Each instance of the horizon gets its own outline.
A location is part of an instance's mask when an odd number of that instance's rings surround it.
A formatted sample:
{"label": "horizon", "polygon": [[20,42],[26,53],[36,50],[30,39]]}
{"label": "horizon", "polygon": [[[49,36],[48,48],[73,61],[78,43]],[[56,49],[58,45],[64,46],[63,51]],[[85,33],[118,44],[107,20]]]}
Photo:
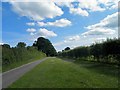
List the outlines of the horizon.
{"label": "horizon", "polygon": [[1,43],[6,43],[13,47],[17,45],[18,42],[24,42],[29,46],[39,37],[44,37],[50,40],[53,45],[57,51],[60,51],[67,47],[73,48],[81,46],[85,46],[90,45],[96,42],[99,42],[104,41],[108,38],[112,39],[113,38],[118,38],[118,0],[113,0],[115,1],[109,0],[104,0],[106,1],[98,0],[91,0],[92,2],[91,4],[88,0],[82,1],[77,1],[77,2],[73,0],[73,2],[30,2],[29,0],[25,2],[13,2],[15,1],[10,2],[11,1],[7,2],[2,2],[2,9],[0,9],[2,13],[2,42],[0,42]]}

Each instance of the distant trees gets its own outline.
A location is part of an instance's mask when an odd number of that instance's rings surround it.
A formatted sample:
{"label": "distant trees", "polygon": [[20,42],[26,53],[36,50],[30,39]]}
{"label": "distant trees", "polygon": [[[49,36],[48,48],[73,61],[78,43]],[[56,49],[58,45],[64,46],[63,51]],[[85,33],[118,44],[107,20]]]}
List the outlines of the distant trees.
{"label": "distant trees", "polygon": [[65,51],[70,50],[70,47],[67,47],[64,49]]}
{"label": "distant trees", "polygon": [[42,37],[40,37],[37,39],[38,40],[34,42],[33,46],[37,47],[39,51],[41,51],[45,53],[46,53],[47,56],[53,56],[57,55],[57,53],[51,42],[49,40]]}
{"label": "distant trees", "polygon": [[[60,52],[57,54],[60,56],[67,57],[76,58],[80,58],[84,57],[89,60],[101,62],[110,63],[120,63],[120,39],[108,39],[108,40],[101,43],[97,43],[92,45],[88,47],[83,46],[81,47],[76,48],[71,50]],[[90,59],[91,58],[93,59]]]}
{"label": "distant trees", "polygon": [[1,45],[5,48],[10,48],[10,45],[6,44]]}

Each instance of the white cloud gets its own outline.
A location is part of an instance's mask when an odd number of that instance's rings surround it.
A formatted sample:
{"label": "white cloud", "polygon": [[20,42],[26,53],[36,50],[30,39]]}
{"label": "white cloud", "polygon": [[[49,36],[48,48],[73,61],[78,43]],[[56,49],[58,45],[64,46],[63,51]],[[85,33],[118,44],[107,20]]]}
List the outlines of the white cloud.
{"label": "white cloud", "polygon": [[[86,16],[88,16],[90,12],[94,12],[99,11],[99,12],[112,9],[117,9],[118,7],[118,3],[120,0],[71,0],[67,2],[64,2],[60,1],[62,2],[57,2],[57,5],[63,7],[64,6],[69,8],[69,12],[72,14]],[[78,2],[77,7],[74,6],[76,5],[71,2],[76,2],[76,1]]]}
{"label": "white cloud", "polygon": [[70,13],[72,14],[84,16],[88,16],[90,14],[85,10],[80,9],[82,8],[70,8]]}
{"label": "white cloud", "polygon": [[80,8],[74,8],[74,6],[76,6],[71,3],[76,1],[74,0],[70,0],[67,2],[56,2],[57,5],[63,7],[64,7],[64,6],[69,8],[69,12],[72,14],[76,15],[87,16],[89,15],[87,11]]}
{"label": "white cloud", "polygon": [[55,47],[60,46],[64,44],[64,40],[63,42],[58,42],[52,44],[55,46]]}
{"label": "white cloud", "polygon": [[61,42],[54,43],[54,46],[60,46],[66,44],[68,44],[72,42],[72,43],[75,42],[79,41],[80,40],[80,36],[78,35],[72,35],[74,36],[69,36],[65,37],[65,39]]}
{"label": "white cloud", "polygon": [[88,35],[111,35],[115,34],[115,30],[107,29],[97,29],[95,30],[91,30],[86,32],[81,35],[83,35],[87,36]]}
{"label": "white cloud", "polygon": [[109,15],[98,23],[93,25],[91,25],[85,28],[87,29],[90,30],[86,32],[81,35],[112,35],[114,36],[112,37],[117,36],[118,28],[118,12],[115,13],[111,15]]}
{"label": "white cloud", "polygon": [[76,41],[80,40],[80,36],[78,35],[74,35],[76,36],[72,36],[68,38],[68,41]]}
{"label": "white cloud", "polygon": [[34,32],[36,32],[36,29],[32,28],[28,28],[26,31],[30,33],[30,35],[34,35]]}
{"label": "white cloud", "polygon": [[29,26],[35,26],[35,23],[34,22],[25,23]]}
{"label": "white cloud", "polygon": [[50,26],[63,27],[71,25],[71,21],[70,21],[65,18],[62,19],[58,20],[57,20],[54,22],[48,22],[46,23],[42,22],[38,22],[38,25],[41,26]]}
{"label": "white cloud", "polygon": [[34,30],[33,28],[33,33],[32,31],[31,33],[32,29],[29,29],[26,31],[30,32],[31,37],[30,36],[30,40],[34,41],[37,40],[38,37],[46,37],[44,38],[56,37],[57,35],[55,32],[48,30],[44,28],[41,28],[39,29],[34,32]]}
{"label": "white cloud", "polygon": [[118,7],[118,3],[120,0],[98,0],[98,3],[104,5],[105,7],[103,8],[110,9],[117,9]]}
{"label": "white cloud", "polygon": [[47,24],[43,22],[37,22],[37,25],[40,26],[46,26]]}
{"label": "white cloud", "polygon": [[39,28],[41,29],[34,31],[36,32],[30,32],[31,38],[31,40],[35,41],[38,37],[46,37],[44,38],[56,37],[57,35],[55,32],[48,30],[44,28]]}
{"label": "white cloud", "polygon": [[33,28],[29,28],[25,31],[32,33],[36,31],[37,30]]}
{"label": "white cloud", "polygon": [[100,6],[97,0],[89,0],[91,1],[87,0],[79,0],[80,4],[79,2],[79,7],[82,8],[88,9],[90,11],[104,11],[105,9],[101,7]]}
{"label": "white cloud", "polygon": [[37,34],[44,37],[54,37],[58,35],[56,34],[52,31],[50,31],[44,28],[41,28],[38,32]]}
{"label": "white cloud", "polygon": [[64,7],[64,6],[68,7],[72,7],[73,5],[70,3],[74,1],[75,0],[68,0],[70,1],[61,2],[63,1],[59,2],[54,2],[59,6]]}
{"label": "white cloud", "polygon": [[28,1],[24,2],[9,2],[13,5],[12,6],[13,11],[20,15],[20,16],[24,16],[32,20],[38,21],[42,20],[46,18],[53,18],[57,16],[61,16],[63,13],[64,12],[60,9],[62,8],[60,8],[56,5],[55,4],[54,2],[33,2]]}

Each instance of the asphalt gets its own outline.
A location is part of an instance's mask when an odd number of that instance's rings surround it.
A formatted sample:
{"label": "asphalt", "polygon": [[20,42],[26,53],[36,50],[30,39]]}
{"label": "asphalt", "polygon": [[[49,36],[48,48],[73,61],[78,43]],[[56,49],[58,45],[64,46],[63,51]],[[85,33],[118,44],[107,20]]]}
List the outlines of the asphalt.
{"label": "asphalt", "polygon": [[23,75],[29,71],[37,65],[49,58],[50,57],[47,57],[41,60],[38,60],[34,62],[29,63],[16,68],[9,71],[3,73],[2,76],[2,88],[6,88],[10,85],[17,80]]}

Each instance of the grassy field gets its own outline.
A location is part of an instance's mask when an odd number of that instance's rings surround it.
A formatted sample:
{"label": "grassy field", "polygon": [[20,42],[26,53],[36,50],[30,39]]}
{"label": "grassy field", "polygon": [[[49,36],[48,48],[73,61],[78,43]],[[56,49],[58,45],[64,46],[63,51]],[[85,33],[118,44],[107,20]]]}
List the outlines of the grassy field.
{"label": "grassy field", "polygon": [[12,69],[20,66],[34,61],[39,60],[45,57],[46,57],[45,54],[40,52],[38,56],[35,58],[33,58],[28,60],[24,60],[19,62],[15,62],[13,63],[2,67],[2,72],[4,72]]}
{"label": "grassy field", "polygon": [[78,63],[76,63],[65,61],[59,58],[52,58],[43,62],[37,66],[33,69],[18,80],[12,84],[9,88],[117,88],[118,86],[118,79],[117,68],[109,65],[106,66],[102,64],[99,64],[91,62],[82,61]]}

